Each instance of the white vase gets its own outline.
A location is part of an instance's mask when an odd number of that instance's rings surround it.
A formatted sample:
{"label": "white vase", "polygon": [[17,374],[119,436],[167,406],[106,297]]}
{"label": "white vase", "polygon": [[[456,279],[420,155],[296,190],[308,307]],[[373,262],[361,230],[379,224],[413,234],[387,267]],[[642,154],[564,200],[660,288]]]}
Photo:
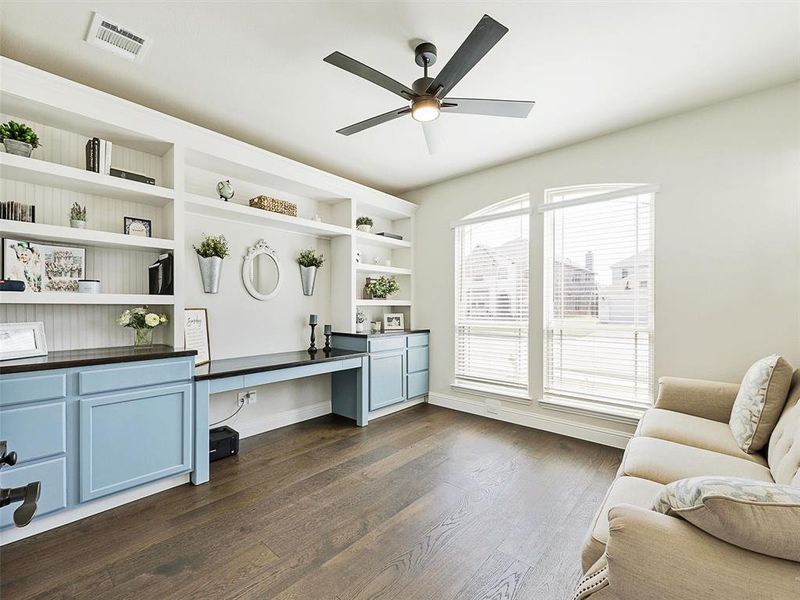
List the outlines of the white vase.
{"label": "white vase", "polygon": [[197,255],[198,262],[200,269],[204,292],[214,294],[218,293],[221,273],[222,258],[214,256],[210,257],[204,257]]}
{"label": "white vase", "polygon": [[367,225],[363,224],[361,225],[357,225],[357,229],[360,231],[364,232],[371,233],[372,229],[372,225]]}
{"label": "white vase", "polygon": [[86,227],[86,221],[82,220],[77,220],[71,219],[70,222],[71,227],[74,228],[85,229]]}

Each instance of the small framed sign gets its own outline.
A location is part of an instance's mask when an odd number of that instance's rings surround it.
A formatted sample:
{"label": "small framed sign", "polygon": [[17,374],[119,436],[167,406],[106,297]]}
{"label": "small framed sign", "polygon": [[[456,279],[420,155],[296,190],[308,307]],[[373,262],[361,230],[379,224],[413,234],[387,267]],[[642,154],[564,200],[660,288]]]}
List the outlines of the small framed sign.
{"label": "small framed sign", "polygon": [[125,216],[124,219],[124,234],[140,237],[152,237],[152,224],[150,220],[139,218],[129,217]]}
{"label": "small framed sign", "polygon": [[198,352],[196,359],[196,366],[208,363],[211,359],[210,350],[210,342],[207,310],[204,308],[186,308],[184,312],[184,340],[186,349],[195,350]]}
{"label": "small framed sign", "polygon": [[384,313],[383,318],[383,327],[384,331],[389,331],[404,330],[404,313]]}
{"label": "small framed sign", "polygon": [[0,360],[6,360],[47,355],[47,349],[43,322],[27,322],[23,323],[10,323],[0,324]]}

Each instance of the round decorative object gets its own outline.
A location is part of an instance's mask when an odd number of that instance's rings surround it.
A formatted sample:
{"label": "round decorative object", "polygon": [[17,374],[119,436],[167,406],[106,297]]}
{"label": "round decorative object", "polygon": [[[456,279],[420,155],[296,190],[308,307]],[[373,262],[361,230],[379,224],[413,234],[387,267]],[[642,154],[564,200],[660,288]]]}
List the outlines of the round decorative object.
{"label": "round decorative object", "polygon": [[372,225],[369,225],[364,224],[360,225],[357,225],[357,229],[360,231],[368,233],[372,231]]}
{"label": "round decorative object", "polygon": [[263,301],[270,299],[277,295],[280,287],[280,268],[276,252],[262,239],[258,243],[248,250],[244,258],[242,269],[242,278],[246,289],[253,298]]}
{"label": "round decorative object", "polygon": [[30,157],[33,149],[32,145],[28,143],[17,140],[10,139],[2,140],[7,153],[25,157]]}
{"label": "round decorative object", "polygon": [[234,190],[230,180],[225,180],[217,183],[216,189],[221,199],[227,201],[234,197]]}

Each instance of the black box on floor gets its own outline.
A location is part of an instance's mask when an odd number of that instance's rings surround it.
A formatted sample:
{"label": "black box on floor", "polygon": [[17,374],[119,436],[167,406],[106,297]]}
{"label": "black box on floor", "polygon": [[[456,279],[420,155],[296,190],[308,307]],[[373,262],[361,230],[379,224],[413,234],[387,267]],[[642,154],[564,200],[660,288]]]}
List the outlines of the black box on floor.
{"label": "black box on floor", "polygon": [[239,448],[239,433],[228,426],[223,426],[209,430],[210,438],[210,461],[218,460],[229,456],[238,454]]}

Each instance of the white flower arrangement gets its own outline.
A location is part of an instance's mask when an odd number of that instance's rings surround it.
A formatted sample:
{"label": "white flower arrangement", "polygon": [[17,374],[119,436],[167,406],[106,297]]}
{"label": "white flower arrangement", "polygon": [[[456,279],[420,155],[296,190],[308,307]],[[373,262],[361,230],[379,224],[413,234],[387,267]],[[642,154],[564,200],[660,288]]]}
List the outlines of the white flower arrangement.
{"label": "white flower arrangement", "polygon": [[167,318],[165,314],[159,314],[147,311],[147,307],[139,307],[131,309],[127,309],[117,318],[117,322],[120,326],[129,327],[136,329],[153,329],[168,322]]}

